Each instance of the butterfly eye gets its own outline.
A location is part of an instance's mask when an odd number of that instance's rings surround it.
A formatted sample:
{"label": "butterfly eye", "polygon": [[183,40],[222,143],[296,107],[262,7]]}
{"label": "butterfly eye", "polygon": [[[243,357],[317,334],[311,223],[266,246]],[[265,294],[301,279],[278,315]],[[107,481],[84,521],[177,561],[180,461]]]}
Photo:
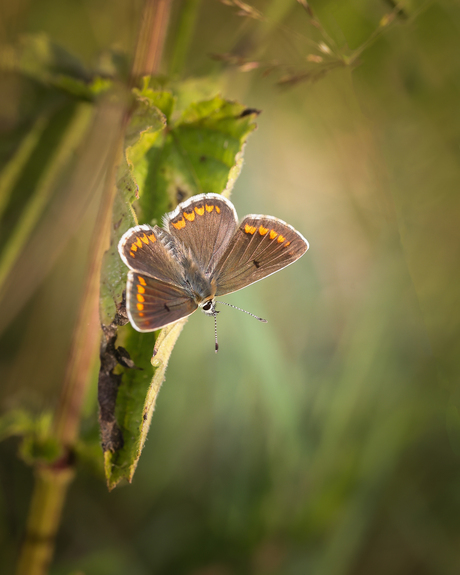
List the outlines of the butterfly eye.
{"label": "butterfly eye", "polygon": [[204,311],[208,311],[212,309],[212,302],[213,301],[209,300],[202,306],[202,308]]}

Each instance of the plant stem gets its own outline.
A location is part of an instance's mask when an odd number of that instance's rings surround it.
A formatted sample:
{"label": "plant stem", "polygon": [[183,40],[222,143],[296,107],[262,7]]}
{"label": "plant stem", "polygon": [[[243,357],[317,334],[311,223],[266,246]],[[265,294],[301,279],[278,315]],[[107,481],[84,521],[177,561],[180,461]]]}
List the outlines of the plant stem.
{"label": "plant stem", "polygon": [[170,68],[171,75],[180,75],[185,64],[196,21],[201,0],[185,0],[182,8],[172,53]]}
{"label": "plant stem", "polygon": [[27,522],[27,530],[26,539],[23,545],[17,569],[17,575],[42,575],[48,572],[49,565],[53,554],[55,537],[59,526],[62,510],[68,486],[73,477],[74,473],[70,467],[59,469],[36,468],[35,484]]}
{"label": "plant stem", "polygon": [[[78,437],[84,398],[91,378],[92,366],[98,352],[100,334],[98,314],[100,268],[104,252],[107,248],[110,229],[113,202],[116,190],[115,175],[123,148],[123,139],[130,112],[121,105],[111,109],[118,127],[109,156],[106,181],[99,205],[99,211],[94,228],[86,283],[81,302],[60,399],[54,418],[53,433],[62,450],[62,458],[48,466],[37,466],[33,494],[27,524],[26,536],[22,547],[17,569],[17,575],[46,575],[53,556],[56,535],[61,519],[63,506],[69,485],[74,475],[72,464],[72,449]],[[140,75],[158,73],[170,14],[171,0],[146,0],[144,7],[132,74],[133,81]]]}
{"label": "plant stem", "polygon": [[144,75],[154,75],[159,73],[169,20],[172,0],[146,0],[143,10],[138,42],[135,55],[132,72],[132,76],[133,80]]}

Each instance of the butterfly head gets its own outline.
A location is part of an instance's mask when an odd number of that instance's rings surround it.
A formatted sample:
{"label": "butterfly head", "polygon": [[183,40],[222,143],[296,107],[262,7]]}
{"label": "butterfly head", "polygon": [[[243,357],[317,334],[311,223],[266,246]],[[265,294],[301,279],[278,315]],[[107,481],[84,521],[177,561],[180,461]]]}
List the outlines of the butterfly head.
{"label": "butterfly head", "polygon": [[214,298],[209,298],[201,303],[199,306],[203,312],[204,313],[209,316],[214,316],[218,313],[220,313],[215,309],[216,303],[216,302]]}

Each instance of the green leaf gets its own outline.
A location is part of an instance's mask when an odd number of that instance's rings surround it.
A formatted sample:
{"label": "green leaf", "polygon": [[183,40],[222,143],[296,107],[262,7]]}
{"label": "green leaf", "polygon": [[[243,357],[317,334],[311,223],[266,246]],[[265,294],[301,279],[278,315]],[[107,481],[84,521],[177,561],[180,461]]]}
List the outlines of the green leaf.
{"label": "green leaf", "polygon": [[[106,451],[104,455],[106,476],[109,489],[113,489],[120,481],[125,480],[131,482],[146,439],[155,406],[157,396],[165,377],[166,368],[174,346],[187,320],[186,318],[161,330],[155,343],[155,333],[142,334],[136,331],[129,325],[124,328],[126,336],[121,338],[126,348],[130,350],[131,358],[139,369],[125,369],[117,398],[116,419],[122,430],[124,441],[123,447],[116,452]],[[152,348],[155,354],[152,358]]]}
{"label": "green leaf", "polygon": [[43,463],[50,464],[56,461],[62,455],[62,447],[58,441],[52,436],[42,437],[38,437],[34,435],[26,435],[21,443],[19,451],[21,458],[27,463],[32,466],[38,463],[43,464]]}
{"label": "green leaf", "polygon": [[17,71],[42,83],[55,87],[80,100],[94,101],[97,96],[113,88],[114,84],[111,78],[91,73],[82,65],[80,61],[61,46],[52,42],[45,33],[24,35],[18,43],[5,48],[2,63],[4,68]]}
{"label": "green leaf", "polygon": [[99,96],[114,88],[112,80],[98,77],[94,78],[90,83],[70,76],[62,75],[58,75],[50,78],[49,83],[70,95],[82,100],[94,101]]}
{"label": "green leaf", "polygon": [[125,133],[125,146],[127,152],[143,135],[152,134],[161,130],[166,126],[166,117],[152,102],[149,98],[139,96],[136,100],[136,104]]}
{"label": "green leaf", "polygon": [[19,449],[20,455],[25,462],[34,466],[37,462],[42,463],[51,463],[57,459],[61,453],[61,447],[53,436],[51,431],[52,423],[52,412],[46,412],[38,416],[35,416],[24,410],[15,410],[5,414],[0,419],[0,440],[19,435],[22,439]]}
{"label": "green leaf", "polygon": [[171,123],[171,119],[176,103],[176,98],[172,93],[168,91],[155,89],[150,86],[150,77],[143,77],[143,85],[141,89],[134,88],[133,93],[139,98],[145,98],[154,106],[155,106],[165,115],[167,124]]}
{"label": "green leaf", "polygon": [[109,326],[116,315],[117,307],[122,300],[122,295],[126,286],[127,274],[127,269],[121,260],[118,253],[118,243],[122,235],[131,227],[137,224],[136,217],[132,209],[131,205],[137,194],[137,186],[132,177],[125,159],[124,158],[117,172],[117,189],[114,200],[111,231],[110,246],[103,256],[101,272],[100,301],[100,318],[103,326]]}
{"label": "green leaf", "polygon": [[[0,418],[0,441],[12,436],[22,436],[28,433],[35,432],[37,425],[37,419],[25,410],[18,410],[20,409],[8,412]],[[47,414],[47,418],[49,419],[49,414]],[[43,419],[41,421],[43,425]]]}
{"label": "green leaf", "polygon": [[22,72],[33,77],[42,82],[49,82],[53,77],[62,75],[83,80],[89,80],[90,76],[88,72],[81,62],[59,45],[53,42],[43,33],[36,34],[24,35],[21,39],[19,46],[12,53],[12,60]]}
{"label": "green leaf", "polygon": [[[118,330],[118,343],[124,347],[115,349],[116,327],[120,322],[119,310],[127,272],[117,253],[118,238],[137,221],[130,206],[135,198],[133,189],[138,190],[140,198],[138,209],[141,221],[155,222],[184,199],[201,192],[229,193],[241,169],[243,148],[248,136],[256,127],[254,119],[258,112],[234,102],[226,101],[219,96],[190,105],[173,121],[176,99],[171,93],[150,88],[150,79],[145,78],[142,88],[133,91],[137,99],[138,113],[130,128],[134,134],[128,136],[129,145],[126,149],[126,161],[121,164],[118,176],[118,194],[114,209],[112,242],[104,266],[102,294],[103,322],[106,327],[106,342],[101,364],[109,367],[101,373],[100,383],[108,387],[99,391],[104,413],[101,418],[105,471],[109,489],[113,489],[122,480],[131,481],[145,442],[158,394],[172,350],[186,320],[182,320],[156,333],[141,334],[128,325]],[[144,114],[151,108],[158,109],[168,125],[166,130],[142,130]]]}
{"label": "green leaf", "polygon": [[248,136],[256,127],[254,119],[258,112],[249,110],[240,104],[224,100],[219,95],[212,99],[192,104],[183,113],[179,120],[171,125],[167,131],[151,141],[151,147],[143,151],[143,157],[132,158],[134,176],[138,184],[140,197],[139,204],[141,221],[150,223],[159,222],[164,214],[186,198],[204,192],[224,193],[229,195],[242,167],[242,152]]}

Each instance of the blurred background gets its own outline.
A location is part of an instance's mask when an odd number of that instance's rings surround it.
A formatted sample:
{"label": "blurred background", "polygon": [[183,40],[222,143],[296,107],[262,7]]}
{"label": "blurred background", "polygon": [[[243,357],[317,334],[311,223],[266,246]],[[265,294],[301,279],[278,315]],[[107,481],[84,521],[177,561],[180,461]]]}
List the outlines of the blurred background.
{"label": "blurred background", "polygon": [[[447,1],[317,0],[310,3],[315,19],[300,2],[281,0],[253,2],[262,17],[248,17],[243,9],[210,0],[173,2],[163,70],[186,80],[200,92],[217,93],[263,111],[246,147],[244,167],[231,196],[239,215],[264,212],[289,222],[310,241],[310,251],[292,267],[225,299],[270,321],[265,325],[226,307],[218,317],[219,353],[214,354],[213,321],[198,312],[190,318],[174,350],[134,482],[108,493],[101,471],[80,463],[68,494],[51,572],[55,575],[246,574],[268,575],[457,574],[460,570],[460,398],[458,380],[460,361],[460,161],[460,3]],[[66,216],[63,249],[50,260],[48,247],[40,244],[32,263],[17,280],[17,293],[33,287],[5,329],[0,341],[1,411],[23,408],[39,414],[55,407],[67,360],[78,299],[83,283],[91,230],[97,216],[95,202],[80,189],[75,210]],[[43,34],[74,56],[70,67],[86,69],[117,59],[130,65],[139,24],[142,2],[94,0],[26,0],[1,5],[3,55],[26,34]],[[2,73],[0,96],[1,158],[4,164],[52,101],[60,116],[47,128],[50,154],[57,134],[71,115],[60,91],[10,72]],[[13,572],[29,506],[34,473],[18,456],[18,439],[10,438],[0,444],[0,572]],[[0,231],[4,243],[28,194],[26,173]],[[174,52],[174,36],[187,9],[194,27],[183,55]],[[96,428],[96,375],[86,403],[84,429]],[[47,200],[46,222],[57,219],[64,201],[58,192]],[[16,304],[12,296],[2,303],[1,315]]]}

